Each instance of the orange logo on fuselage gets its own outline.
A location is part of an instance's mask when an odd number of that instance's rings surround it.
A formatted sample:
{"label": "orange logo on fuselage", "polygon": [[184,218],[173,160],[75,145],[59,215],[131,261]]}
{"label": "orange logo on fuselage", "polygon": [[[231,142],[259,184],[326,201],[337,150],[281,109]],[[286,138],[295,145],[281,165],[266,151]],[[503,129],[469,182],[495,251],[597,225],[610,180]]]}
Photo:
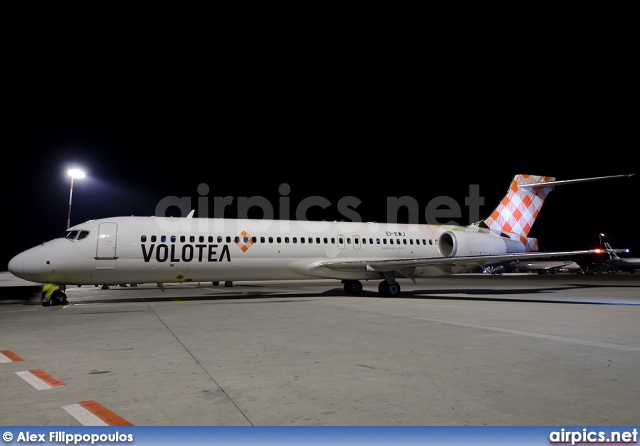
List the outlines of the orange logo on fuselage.
{"label": "orange logo on fuselage", "polygon": [[246,231],[242,231],[240,235],[240,237],[236,237],[235,244],[244,252],[246,252],[253,244],[252,238],[249,235]]}

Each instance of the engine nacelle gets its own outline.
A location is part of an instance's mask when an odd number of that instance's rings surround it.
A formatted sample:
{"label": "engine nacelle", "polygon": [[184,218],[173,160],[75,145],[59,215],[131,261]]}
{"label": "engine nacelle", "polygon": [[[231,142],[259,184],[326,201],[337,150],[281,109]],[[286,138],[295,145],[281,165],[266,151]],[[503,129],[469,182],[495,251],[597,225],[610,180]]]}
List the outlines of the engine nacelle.
{"label": "engine nacelle", "polygon": [[485,255],[496,255],[508,253],[516,253],[525,252],[525,246],[519,241],[497,236],[491,234],[476,232],[450,231],[446,231],[439,236],[438,243],[438,248],[439,252],[443,257]]}

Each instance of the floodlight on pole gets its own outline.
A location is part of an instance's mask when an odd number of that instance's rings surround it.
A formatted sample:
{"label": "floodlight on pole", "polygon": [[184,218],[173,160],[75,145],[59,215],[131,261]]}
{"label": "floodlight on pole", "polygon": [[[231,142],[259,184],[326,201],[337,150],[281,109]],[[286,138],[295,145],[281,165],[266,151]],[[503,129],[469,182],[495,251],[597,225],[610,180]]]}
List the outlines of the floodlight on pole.
{"label": "floodlight on pole", "polygon": [[601,249],[603,246],[602,241],[602,237],[606,235],[603,233],[599,233],[599,237]]}
{"label": "floodlight on pole", "polygon": [[72,195],[74,178],[81,178],[85,177],[85,173],[81,170],[77,169],[69,169],[67,173],[71,177],[69,198],[68,213],[66,229],[69,229],[70,225],[70,220],[72,201]]}

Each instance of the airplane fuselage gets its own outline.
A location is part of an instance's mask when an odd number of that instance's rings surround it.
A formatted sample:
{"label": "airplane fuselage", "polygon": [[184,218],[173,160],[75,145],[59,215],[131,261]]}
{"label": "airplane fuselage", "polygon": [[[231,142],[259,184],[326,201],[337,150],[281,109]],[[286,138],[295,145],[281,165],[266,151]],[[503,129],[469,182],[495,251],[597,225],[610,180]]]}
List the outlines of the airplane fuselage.
{"label": "airplane fuselage", "polygon": [[[329,278],[348,280],[368,280],[383,278],[383,273],[364,267],[343,270],[321,267],[323,260],[339,259],[345,261],[363,259],[405,259],[454,255],[500,254],[523,251],[522,244],[476,228],[467,234],[458,226],[312,221],[139,217],[117,217],[90,221],[72,227],[59,237],[28,250],[11,261],[11,269],[16,274],[28,275],[29,280],[80,285],[112,283],[187,282]],[[448,274],[452,269],[444,264],[414,268],[411,272],[414,277]],[[439,244],[444,233],[449,245]],[[482,238],[469,239],[474,235]]]}

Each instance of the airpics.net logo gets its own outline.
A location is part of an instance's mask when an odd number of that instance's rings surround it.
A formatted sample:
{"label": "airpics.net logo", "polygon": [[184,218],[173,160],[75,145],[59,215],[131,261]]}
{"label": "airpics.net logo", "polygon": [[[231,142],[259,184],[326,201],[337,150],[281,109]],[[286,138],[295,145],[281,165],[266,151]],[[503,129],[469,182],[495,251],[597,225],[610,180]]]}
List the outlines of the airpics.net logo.
{"label": "airpics.net logo", "polygon": [[637,428],[626,430],[615,430],[609,431],[590,429],[584,428],[580,430],[571,430],[563,428],[558,431],[552,431],[549,435],[549,444],[556,445],[598,444],[633,445],[638,443],[638,435]]}
{"label": "airpics.net logo", "polygon": [[[221,220],[217,224],[223,224],[222,218],[226,209],[233,209],[238,218],[246,218],[258,214],[262,216],[259,220],[265,221],[276,220],[283,222],[294,220],[301,222],[309,221],[308,214],[314,211],[323,211],[333,206],[339,216],[338,220],[365,224],[358,210],[363,201],[354,196],[344,196],[335,203],[322,196],[309,196],[299,201],[293,210],[290,196],[292,189],[287,183],[281,184],[278,189],[279,196],[277,206],[263,196],[240,197],[224,196],[209,197],[210,187],[202,182],[197,188],[198,197],[186,197],[168,196],[163,198],[156,204],[155,216],[166,216],[185,217],[195,210],[197,216],[209,216],[211,211],[214,220]],[[385,223],[390,224],[398,223],[400,215],[406,215],[408,224],[417,224],[422,220],[429,224],[458,224],[454,219],[462,218],[462,208],[456,200],[447,196],[434,197],[426,205],[422,214],[420,203],[414,197],[403,196],[401,197],[386,197],[386,214]],[[469,194],[463,199],[468,210],[469,220],[473,222],[480,220],[480,211],[486,200],[479,195],[479,185],[469,185]],[[197,228],[205,231],[211,228]],[[173,225],[168,220],[167,225]]]}

